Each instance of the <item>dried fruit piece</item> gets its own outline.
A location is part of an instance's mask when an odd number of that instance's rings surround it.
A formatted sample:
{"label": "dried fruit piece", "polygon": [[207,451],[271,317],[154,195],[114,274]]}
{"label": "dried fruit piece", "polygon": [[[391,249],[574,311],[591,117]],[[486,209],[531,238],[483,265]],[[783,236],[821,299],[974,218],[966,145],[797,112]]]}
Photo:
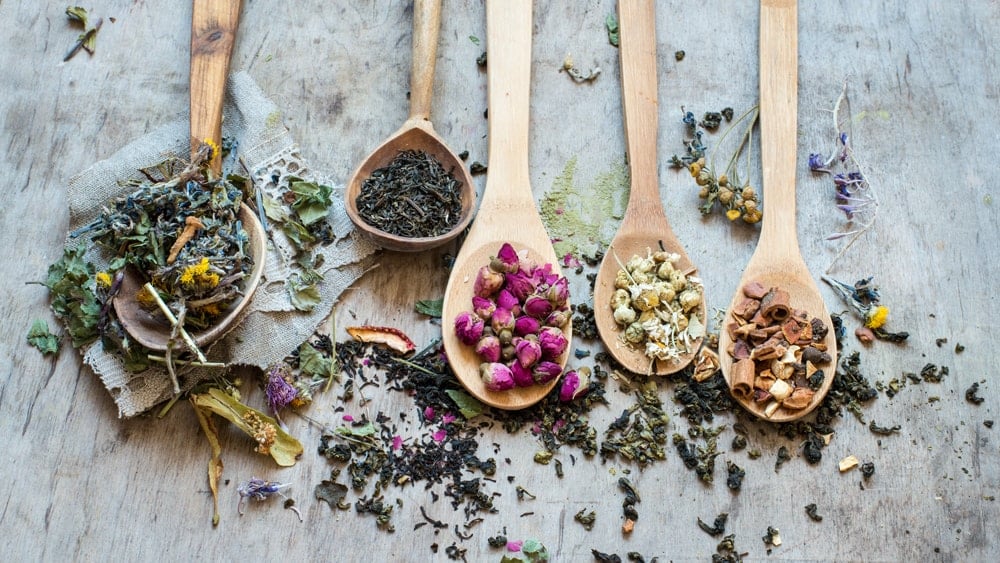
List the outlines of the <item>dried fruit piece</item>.
{"label": "dried fruit piece", "polygon": [[400,330],[392,327],[372,326],[364,325],[366,326],[350,327],[345,330],[356,340],[363,342],[371,343],[382,344],[397,352],[404,354],[411,352],[415,349],[415,345],[409,337]]}
{"label": "dried fruit piece", "polygon": [[841,473],[851,470],[859,465],[859,461],[857,457],[852,455],[851,455],[841,460],[840,461],[838,466]]}

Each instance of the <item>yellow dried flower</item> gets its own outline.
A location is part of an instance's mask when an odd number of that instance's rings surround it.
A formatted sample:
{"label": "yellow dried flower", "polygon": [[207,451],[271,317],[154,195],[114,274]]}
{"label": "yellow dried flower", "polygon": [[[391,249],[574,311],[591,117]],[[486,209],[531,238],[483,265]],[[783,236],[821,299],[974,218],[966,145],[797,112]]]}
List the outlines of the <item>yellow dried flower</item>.
{"label": "yellow dried flower", "polygon": [[727,210],[726,216],[730,221],[734,221],[740,217],[741,213],[739,209],[734,209]]}
{"label": "yellow dried flower", "polygon": [[110,288],[112,282],[112,278],[109,273],[104,271],[99,271],[95,276],[95,280],[98,287],[105,288]]}
{"label": "yellow dried flower", "polygon": [[697,178],[700,171],[701,171],[702,167],[698,162],[694,162],[689,165],[689,169],[690,173],[693,178]]}
{"label": "yellow dried flower", "polygon": [[137,291],[135,297],[136,301],[145,309],[154,309],[158,307],[156,300],[152,294],[144,286]]}
{"label": "yellow dried flower", "polygon": [[210,138],[207,138],[202,141],[211,148],[211,152],[208,158],[211,159],[220,154],[220,149],[219,145]]}
{"label": "yellow dried flower", "polygon": [[889,312],[889,307],[882,305],[872,308],[866,315],[865,326],[872,329],[876,329],[882,327],[887,320]]}
{"label": "yellow dried flower", "polygon": [[255,451],[266,455],[270,453],[270,448],[274,444],[277,431],[273,424],[266,422],[254,411],[246,411],[242,418],[249,428],[251,432],[252,437],[257,441],[258,445]]}
{"label": "yellow dried flower", "polygon": [[219,284],[220,279],[218,274],[209,271],[210,264],[207,257],[203,257],[199,262],[185,267],[180,278],[180,284],[187,289],[192,290],[202,290],[214,288]]}

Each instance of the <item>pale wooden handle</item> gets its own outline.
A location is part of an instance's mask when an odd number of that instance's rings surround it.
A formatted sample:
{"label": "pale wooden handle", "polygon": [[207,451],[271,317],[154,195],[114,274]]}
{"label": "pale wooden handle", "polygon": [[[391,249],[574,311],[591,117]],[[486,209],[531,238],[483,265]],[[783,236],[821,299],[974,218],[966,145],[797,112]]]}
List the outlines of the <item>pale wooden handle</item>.
{"label": "pale wooden handle", "polygon": [[[191,36],[190,91],[190,127],[192,156],[202,141],[209,139],[217,145],[221,145],[221,125],[225,86],[235,39],[242,0],[193,0],[193,8]],[[221,173],[221,159],[219,154],[215,154],[210,164],[213,172]]]}
{"label": "pale wooden handle", "polygon": [[638,206],[648,210],[652,205],[657,209],[663,208],[660,200],[657,161],[658,104],[656,54],[655,10],[654,0],[620,0],[618,5],[620,33],[620,61],[622,77],[622,92],[627,152],[631,179],[629,207]]}
{"label": "pale wooden handle", "polygon": [[487,189],[481,205],[489,206],[497,199],[520,203],[529,202],[534,206],[529,180],[528,161],[528,142],[530,78],[532,39],[532,0],[487,0],[488,95],[489,121],[489,175],[487,184],[503,186],[496,189]]}
{"label": "pale wooden handle", "polygon": [[797,249],[796,226],[796,184],[797,101],[797,7],[795,0],[762,0],[760,12],[760,101],[761,149],[764,214],[761,242],[764,247],[776,250],[780,247]]}
{"label": "pale wooden handle", "polygon": [[442,0],[415,0],[413,18],[413,32],[410,89],[410,120],[429,120],[433,93],[434,79],[441,14]]}

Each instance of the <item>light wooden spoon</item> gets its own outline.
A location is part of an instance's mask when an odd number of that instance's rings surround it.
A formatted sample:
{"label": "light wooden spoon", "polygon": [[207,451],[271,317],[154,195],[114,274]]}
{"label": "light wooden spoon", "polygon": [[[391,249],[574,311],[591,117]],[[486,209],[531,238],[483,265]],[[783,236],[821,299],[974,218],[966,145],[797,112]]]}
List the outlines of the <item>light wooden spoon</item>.
{"label": "light wooden spoon", "polygon": [[[620,36],[620,61],[622,76],[622,92],[627,150],[631,182],[629,201],[624,218],[614,239],[603,260],[596,279],[594,291],[594,308],[597,327],[606,348],[624,367],[636,373],[670,374],[679,371],[689,364],[700,346],[702,337],[691,342],[690,352],[675,361],[652,360],[645,354],[644,347],[630,347],[622,338],[623,329],[615,322],[610,302],[615,290],[615,279],[623,264],[635,255],[645,256],[662,248],[681,257],[674,265],[681,271],[691,273],[696,269],[669,225],[659,194],[657,139],[658,114],[655,21],[654,0],[622,0],[618,3]],[[703,299],[700,308],[700,319],[705,323],[705,304]]]}
{"label": "light wooden spoon", "polygon": [[[430,249],[448,243],[464,231],[471,221],[475,207],[475,188],[470,173],[460,158],[450,149],[436,132],[429,118],[432,99],[442,0],[415,0],[414,9],[410,104],[410,114],[402,127],[369,154],[352,174],[345,191],[345,205],[348,215],[359,231],[384,248],[397,251],[414,252]],[[375,170],[387,166],[400,152],[406,150],[422,151],[432,156],[461,183],[461,212],[457,222],[446,234],[430,237],[403,237],[389,233],[367,223],[360,215],[356,201],[361,192],[362,185]]]}
{"label": "light wooden spoon", "polygon": [[[242,0],[193,0],[190,75],[190,119],[191,153],[193,158],[204,140],[209,139],[221,147],[221,126],[225,87],[241,8]],[[121,324],[137,342],[154,351],[166,351],[171,330],[170,324],[159,314],[151,314],[136,302],[135,298],[144,283],[137,273],[127,270],[114,305]],[[246,205],[242,204],[238,215],[249,238],[248,254],[255,261],[249,276],[244,282],[242,298],[226,311],[225,315],[212,326],[190,335],[198,346],[204,346],[224,335],[249,304],[262,276],[265,259],[266,235],[256,214]],[[215,153],[210,163],[211,170],[217,176],[221,174],[221,155]]]}
{"label": "light wooden spoon", "polygon": [[[519,252],[526,250],[530,258],[541,264],[551,263],[555,273],[560,273],[554,249],[536,209],[529,180],[528,153],[529,100],[532,33],[532,8],[530,0],[487,0],[487,21],[489,137],[489,171],[483,198],[476,218],[455,261],[446,290],[442,317],[443,339],[448,359],[456,375],[469,392],[484,403],[503,409],[518,409],[530,406],[544,397],[557,383],[556,378],[547,384],[495,392],[486,388],[479,374],[480,361],[471,346],[466,346],[457,339],[453,321],[462,312],[472,309],[473,286],[479,269],[488,264],[504,242],[508,242]],[[571,322],[563,328],[567,340],[571,340]],[[570,344],[558,363],[565,367]]]}
{"label": "light wooden spoon", "polygon": [[784,422],[799,419],[817,407],[832,385],[837,359],[836,341],[830,317],[817,285],[801,256],[797,241],[795,200],[797,124],[797,8],[795,0],[762,0],[760,12],[760,106],[763,200],[766,205],[759,242],[746,268],[728,311],[720,336],[720,362],[723,373],[731,389],[733,359],[727,351],[732,341],[726,326],[732,319],[732,310],[743,298],[742,287],[749,282],[758,281],[766,288],[780,287],[789,293],[791,307],[807,311],[811,317],[818,317],[830,329],[824,341],[832,363],[820,367],[825,375],[822,385],[806,408],[798,410],[780,408],[769,417],[764,414],[766,403],[759,404],[734,397],[750,412],[769,421]]}

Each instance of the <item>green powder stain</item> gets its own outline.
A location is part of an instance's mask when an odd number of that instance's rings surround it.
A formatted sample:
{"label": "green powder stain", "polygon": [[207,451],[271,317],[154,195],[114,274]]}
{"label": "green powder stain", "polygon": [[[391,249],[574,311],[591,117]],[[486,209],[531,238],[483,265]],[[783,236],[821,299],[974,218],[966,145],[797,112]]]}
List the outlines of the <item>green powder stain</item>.
{"label": "green powder stain", "polygon": [[281,123],[281,115],[280,111],[275,111],[270,113],[265,119],[265,123],[268,128],[273,128]]}
{"label": "green powder stain", "polygon": [[598,175],[589,184],[582,186],[575,182],[577,158],[573,156],[540,202],[541,215],[550,237],[554,240],[555,253],[561,258],[567,254],[578,256],[582,253],[592,255],[599,249],[606,248],[614,236],[627,205],[629,191],[627,169],[623,163],[615,165],[608,171]]}

